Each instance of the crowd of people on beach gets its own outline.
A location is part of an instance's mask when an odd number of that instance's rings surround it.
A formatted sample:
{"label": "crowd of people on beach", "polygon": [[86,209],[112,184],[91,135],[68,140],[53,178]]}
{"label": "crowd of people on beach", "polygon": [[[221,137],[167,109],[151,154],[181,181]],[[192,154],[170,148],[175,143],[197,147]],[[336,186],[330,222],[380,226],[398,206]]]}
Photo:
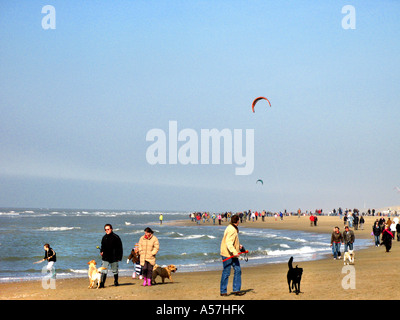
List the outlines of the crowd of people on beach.
{"label": "crowd of people on beach", "polygon": [[[293,214],[285,212],[274,213],[264,210],[260,212],[249,210],[235,213],[229,212],[220,213],[196,212],[190,214],[190,219],[198,224],[207,222],[221,225],[222,220],[230,222],[224,234],[221,244],[221,256],[223,260],[223,270],[221,278],[221,296],[227,296],[226,289],[231,268],[235,270],[234,283],[234,294],[241,295],[240,263],[237,259],[243,249],[238,239],[238,225],[247,221],[253,222],[259,219],[264,222],[266,217],[273,217],[277,220]],[[339,217],[343,222],[345,231],[341,232],[337,225],[331,235],[332,256],[336,260],[341,258],[340,246],[344,243],[344,253],[354,251],[355,230],[364,230],[365,215],[380,217],[374,222],[372,229],[376,247],[383,245],[389,253],[397,231],[397,241],[400,241],[400,221],[396,211],[393,217],[387,216],[387,220],[380,212],[376,214],[375,210],[361,213],[356,209],[342,212],[339,208]],[[151,286],[153,268],[156,263],[156,256],[160,247],[159,242],[152,229],[147,227],[127,259],[128,264],[131,260],[135,266],[132,278],[138,277],[144,280],[143,286]],[[118,287],[118,267],[123,255],[123,247],[122,242],[118,235],[114,233],[111,224],[106,224],[104,228],[105,234],[102,239],[99,249],[102,258],[100,288],[104,288],[109,267],[114,275],[114,285]],[[47,270],[51,273],[51,277],[55,278],[56,274],[55,269],[56,253],[47,242],[44,246],[45,254],[43,259],[34,263],[38,263],[48,260]],[[295,215],[299,216],[309,216],[310,226],[317,226],[318,216],[322,215],[322,210],[316,210],[314,213],[310,212],[302,213],[300,208]],[[159,220],[161,225],[163,218],[161,214]]]}
{"label": "crowd of people on beach", "polygon": [[389,252],[392,246],[392,241],[395,237],[397,231],[397,241],[400,241],[400,228],[399,217],[395,216],[392,221],[390,217],[386,220],[383,216],[375,221],[372,229],[372,233],[374,236],[375,242],[375,246],[377,247],[383,244],[386,248],[386,252]]}
{"label": "crowd of people on beach", "polygon": [[194,212],[189,215],[192,222],[196,222],[198,224],[204,223],[213,221],[214,226],[218,220],[220,226],[222,221],[228,221],[232,216],[237,215],[239,218],[241,223],[248,221],[254,222],[260,220],[264,222],[266,217],[274,217],[276,221],[277,219],[283,220],[283,216],[289,216],[293,213],[288,213],[285,209],[283,213],[282,211],[273,213],[269,211],[264,210],[260,211],[254,211],[249,210],[245,211],[235,212],[234,213],[230,211],[221,213],[199,212]]}
{"label": "crowd of people on beach", "polygon": [[364,220],[364,216],[378,216],[382,215],[380,212],[376,213],[375,209],[369,209],[365,212],[361,213],[359,209],[342,209],[340,206],[338,209],[334,208],[331,212],[325,214],[322,209],[316,209],[313,211],[303,211],[299,208],[296,212],[289,212],[285,210],[277,212],[273,212],[264,210],[260,211],[256,210],[254,211],[250,210],[237,212],[227,211],[221,213],[199,212],[193,212],[188,215],[191,221],[198,224],[211,222],[215,225],[217,221],[220,226],[222,221],[227,221],[234,215],[239,215],[240,223],[247,222],[257,222],[260,218],[263,223],[266,217],[274,217],[276,222],[278,220],[283,220],[285,216],[310,216],[310,226],[317,226],[318,216],[327,215],[339,216],[345,223],[348,221],[350,228],[358,229],[358,227],[363,228]]}
{"label": "crowd of people on beach", "polygon": [[[343,217],[343,221],[345,230],[342,235],[338,226],[334,228],[331,237],[331,241],[332,253],[335,260],[341,258],[340,245],[345,244],[344,252],[352,251],[355,238],[354,230],[364,230],[364,214],[360,214],[358,210],[354,209],[353,212],[350,210],[346,211]],[[374,242],[376,247],[384,245],[386,249],[386,252],[390,252],[392,245],[392,240],[394,239],[397,231],[397,241],[400,241],[400,227],[399,218],[396,211],[394,213],[395,217],[391,220],[390,214],[385,220],[385,216],[380,213],[376,214],[381,218],[375,220],[371,233],[374,237]],[[371,211],[369,209],[368,215],[375,216],[375,210]]]}
{"label": "crowd of people on beach", "polygon": [[[396,216],[391,221],[390,214],[386,221],[385,216],[380,212],[376,212],[375,209],[369,209],[365,212],[361,212],[357,209],[347,209],[343,210],[339,207],[337,210],[333,209],[328,215],[338,216],[343,222],[345,231],[341,232],[339,227],[335,227],[331,235],[331,242],[332,252],[334,259],[341,259],[340,245],[344,243],[344,252],[352,251],[355,238],[354,230],[364,230],[365,216],[376,216],[381,218],[375,220],[372,232],[374,236],[376,246],[385,245],[387,253],[390,251],[393,240],[397,231],[397,241],[400,241],[400,226],[399,219],[396,212],[392,213]],[[324,214],[322,209],[316,209],[314,212],[310,211],[302,212],[299,208],[296,212],[287,212],[286,210],[274,213],[264,210],[260,211],[254,211],[250,210],[246,211],[238,212],[211,213],[207,212],[194,212],[190,214],[190,219],[198,224],[211,222],[215,225],[217,220],[219,225],[224,221],[228,221],[233,216],[239,216],[240,223],[249,222],[254,222],[260,220],[264,222],[266,217],[274,217],[275,221],[279,220],[283,220],[285,216],[291,216],[295,215],[299,217],[304,216],[309,216],[310,226],[316,228],[318,221],[318,217]]]}

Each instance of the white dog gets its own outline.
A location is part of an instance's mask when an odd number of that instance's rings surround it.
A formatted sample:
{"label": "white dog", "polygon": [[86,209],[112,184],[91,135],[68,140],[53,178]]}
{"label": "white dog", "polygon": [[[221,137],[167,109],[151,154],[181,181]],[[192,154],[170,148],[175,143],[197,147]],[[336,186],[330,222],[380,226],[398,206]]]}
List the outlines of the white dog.
{"label": "white dog", "polygon": [[355,254],[353,250],[350,250],[344,253],[344,265],[354,264],[354,262]]}

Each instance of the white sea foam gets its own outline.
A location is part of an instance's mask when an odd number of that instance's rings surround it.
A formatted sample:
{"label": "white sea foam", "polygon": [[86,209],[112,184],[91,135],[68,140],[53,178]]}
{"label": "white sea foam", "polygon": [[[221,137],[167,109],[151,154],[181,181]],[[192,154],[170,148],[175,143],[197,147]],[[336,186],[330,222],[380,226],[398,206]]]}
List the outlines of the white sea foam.
{"label": "white sea foam", "polygon": [[88,273],[88,269],[70,269],[70,270],[72,273],[83,274]]}
{"label": "white sea foam", "polygon": [[180,240],[189,240],[203,238],[211,239],[215,239],[217,237],[210,235],[203,234],[199,235],[193,235],[183,236],[171,238],[171,239]]}
{"label": "white sea foam", "polygon": [[309,246],[305,246],[297,249],[281,250],[280,249],[276,250],[267,250],[268,256],[277,256],[288,255],[305,254],[309,254],[319,252],[327,251],[327,249],[325,248],[313,248]]}
{"label": "white sea foam", "polygon": [[0,216],[18,216],[21,214],[18,212],[11,211],[9,212],[0,212]]}
{"label": "white sea foam", "polygon": [[42,228],[38,230],[43,231],[52,231],[50,232],[59,231],[65,231],[77,229],[81,229],[81,227],[42,227]]}

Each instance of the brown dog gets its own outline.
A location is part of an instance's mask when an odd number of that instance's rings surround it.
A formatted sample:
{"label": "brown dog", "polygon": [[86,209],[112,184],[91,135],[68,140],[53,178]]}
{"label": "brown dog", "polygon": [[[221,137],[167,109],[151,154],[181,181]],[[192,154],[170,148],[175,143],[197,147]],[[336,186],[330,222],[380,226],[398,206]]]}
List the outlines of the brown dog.
{"label": "brown dog", "polygon": [[171,275],[171,273],[173,273],[177,271],[177,270],[176,266],[171,264],[166,267],[161,267],[156,264],[157,265],[154,265],[152,276],[152,283],[154,284],[156,283],[155,280],[157,276],[160,276],[162,279],[162,283],[164,283],[166,277],[167,278],[172,282],[173,282]]}
{"label": "brown dog", "polygon": [[89,266],[88,274],[90,283],[88,288],[90,289],[93,288],[94,285],[97,280],[97,289],[99,288],[100,284],[101,274],[101,270],[105,270],[107,268],[101,267],[97,269],[96,266],[96,261],[94,260],[92,260],[88,262]]}

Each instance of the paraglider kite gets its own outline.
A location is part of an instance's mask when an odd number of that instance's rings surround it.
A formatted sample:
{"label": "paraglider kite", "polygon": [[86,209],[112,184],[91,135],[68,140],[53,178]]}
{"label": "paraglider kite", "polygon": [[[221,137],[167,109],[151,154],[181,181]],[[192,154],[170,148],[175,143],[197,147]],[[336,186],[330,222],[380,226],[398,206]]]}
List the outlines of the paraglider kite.
{"label": "paraglider kite", "polygon": [[255,110],[255,108],[254,110],[256,104],[258,101],[263,99],[267,101],[269,104],[271,108],[271,104],[270,102],[267,98],[263,97],[259,97],[255,99],[252,104],[252,110],[254,114]]}
{"label": "paraglider kite", "polygon": [[261,182],[262,186],[263,184],[263,180],[259,179],[256,181],[256,183]]}

